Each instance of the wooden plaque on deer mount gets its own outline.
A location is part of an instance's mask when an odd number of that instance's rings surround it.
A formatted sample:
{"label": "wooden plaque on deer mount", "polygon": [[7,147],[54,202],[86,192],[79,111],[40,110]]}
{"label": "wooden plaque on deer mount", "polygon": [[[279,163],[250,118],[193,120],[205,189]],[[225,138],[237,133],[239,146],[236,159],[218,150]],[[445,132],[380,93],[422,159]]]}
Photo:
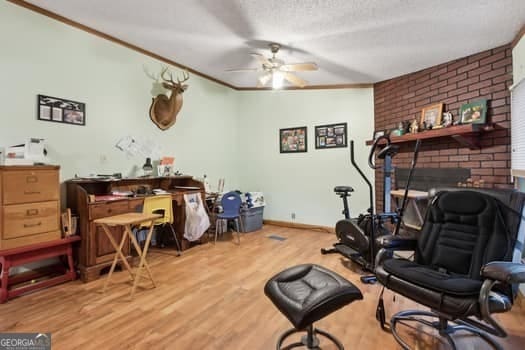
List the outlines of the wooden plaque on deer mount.
{"label": "wooden plaque on deer mount", "polygon": [[[161,74],[163,81],[162,83],[163,87],[171,91],[170,97],[164,94],[159,94],[154,98],[152,99],[152,103],[150,109],[150,118],[157,127],[162,130],[166,130],[172,126],[176,122],[176,118],[178,113],[182,107],[183,101],[182,93],[189,87],[185,84],[182,84],[189,79],[189,73],[184,72],[182,81],[177,78],[177,82],[174,82],[171,72],[170,73],[166,67]],[[169,78],[165,77],[166,73],[169,73]]]}

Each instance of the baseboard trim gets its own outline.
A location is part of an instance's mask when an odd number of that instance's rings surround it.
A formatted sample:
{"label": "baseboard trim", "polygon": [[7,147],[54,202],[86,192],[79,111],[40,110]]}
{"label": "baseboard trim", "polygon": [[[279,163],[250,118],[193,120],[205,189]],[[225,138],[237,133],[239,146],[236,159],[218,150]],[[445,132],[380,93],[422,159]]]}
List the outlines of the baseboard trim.
{"label": "baseboard trim", "polygon": [[291,228],[302,229],[316,230],[325,232],[330,233],[335,233],[335,231],[333,227],[315,225],[298,223],[294,222],[290,222],[274,220],[263,220],[264,225],[265,224],[278,226]]}

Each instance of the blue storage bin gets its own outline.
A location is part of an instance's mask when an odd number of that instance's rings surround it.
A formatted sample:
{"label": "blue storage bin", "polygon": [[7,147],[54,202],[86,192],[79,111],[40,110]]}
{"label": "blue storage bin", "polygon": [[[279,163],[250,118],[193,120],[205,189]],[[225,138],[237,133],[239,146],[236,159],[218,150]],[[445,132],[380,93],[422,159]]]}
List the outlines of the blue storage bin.
{"label": "blue storage bin", "polygon": [[263,225],[263,213],[264,207],[260,207],[250,208],[245,208],[241,209],[241,213],[240,215],[242,223],[241,232],[251,232],[256,231],[261,229]]}

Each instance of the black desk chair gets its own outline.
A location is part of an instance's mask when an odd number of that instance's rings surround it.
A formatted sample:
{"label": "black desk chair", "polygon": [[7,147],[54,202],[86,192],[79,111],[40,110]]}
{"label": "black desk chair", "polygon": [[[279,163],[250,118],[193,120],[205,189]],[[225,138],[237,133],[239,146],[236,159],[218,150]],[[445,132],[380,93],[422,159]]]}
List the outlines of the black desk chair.
{"label": "black desk chair", "polygon": [[[398,343],[406,350],[410,346],[400,337],[396,329],[398,323],[418,322],[437,329],[453,349],[457,349],[451,334],[457,331],[471,332],[481,337],[496,349],[502,349],[489,334],[504,337],[508,335],[491,314],[506,312],[511,309],[518,285],[525,282],[525,265],[520,263],[522,254],[525,229],[523,214],[525,194],[514,190],[448,189],[430,192],[431,200],[419,239],[402,239],[399,235],[379,238],[386,247],[380,251],[377,257],[376,278],[387,288],[430,308],[430,312],[418,310],[403,311],[396,314],[390,320],[391,331]],[[393,258],[393,250],[415,250],[414,261]],[[376,316],[384,323],[384,313],[381,299]]]}

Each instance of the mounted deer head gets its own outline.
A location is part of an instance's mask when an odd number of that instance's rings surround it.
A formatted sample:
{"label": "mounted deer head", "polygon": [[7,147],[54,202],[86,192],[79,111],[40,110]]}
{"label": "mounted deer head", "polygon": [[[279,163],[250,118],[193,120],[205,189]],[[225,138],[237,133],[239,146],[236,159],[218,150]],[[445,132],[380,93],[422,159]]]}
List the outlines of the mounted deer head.
{"label": "mounted deer head", "polygon": [[189,78],[189,74],[186,70],[183,74],[183,81],[177,78],[177,82],[174,82],[171,72],[169,72],[167,67],[162,70],[160,77],[163,79],[162,86],[172,92],[169,98],[164,94],[158,94],[152,101],[150,109],[150,118],[161,130],[165,130],[171,127],[176,122],[176,118],[178,113],[182,107],[183,101],[182,93],[188,88],[188,85],[184,84]]}

